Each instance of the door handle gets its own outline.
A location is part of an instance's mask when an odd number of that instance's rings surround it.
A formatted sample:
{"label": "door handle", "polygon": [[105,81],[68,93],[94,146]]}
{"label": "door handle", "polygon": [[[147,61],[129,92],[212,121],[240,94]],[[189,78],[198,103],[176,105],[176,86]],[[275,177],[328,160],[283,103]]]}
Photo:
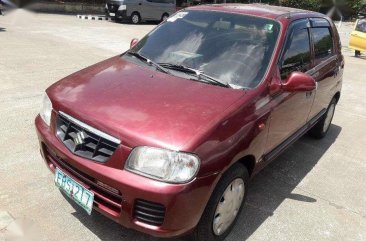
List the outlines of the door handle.
{"label": "door handle", "polygon": [[335,78],[338,74],[341,68],[340,66],[337,66],[334,71],[334,76]]}
{"label": "door handle", "polygon": [[142,3],[137,4],[140,5],[142,5]]}

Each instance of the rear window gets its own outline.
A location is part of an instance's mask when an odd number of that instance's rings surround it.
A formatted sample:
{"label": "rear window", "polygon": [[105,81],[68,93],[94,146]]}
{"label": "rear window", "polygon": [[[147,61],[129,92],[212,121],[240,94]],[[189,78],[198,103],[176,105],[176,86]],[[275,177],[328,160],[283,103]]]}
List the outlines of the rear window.
{"label": "rear window", "polygon": [[322,27],[320,28],[313,28],[312,30],[314,45],[315,55],[315,59],[322,59],[326,57],[331,56],[333,52],[333,41],[330,30],[328,27]]}

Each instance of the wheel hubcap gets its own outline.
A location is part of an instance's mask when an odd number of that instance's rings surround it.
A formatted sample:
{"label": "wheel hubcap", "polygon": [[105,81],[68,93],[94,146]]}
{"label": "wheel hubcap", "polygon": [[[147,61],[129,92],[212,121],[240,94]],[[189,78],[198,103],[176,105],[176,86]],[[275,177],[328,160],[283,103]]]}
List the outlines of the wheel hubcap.
{"label": "wheel hubcap", "polygon": [[163,21],[167,20],[168,17],[166,15],[164,16],[163,17]]}
{"label": "wheel hubcap", "polygon": [[323,128],[323,132],[326,132],[328,129],[331,123],[335,108],[335,104],[332,104],[329,108],[327,112],[326,118],[324,124]]}
{"label": "wheel hubcap", "polygon": [[132,22],[134,23],[138,23],[139,19],[140,18],[136,15],[135,14],[132,18]]}
{"label": "wheel hubcap", "polygon": [[218,204],[217,205],[214,217],[213,224],[213,230],[215,235],[220,235],[226,231],[231,225],[234,221],[238,213],[242,203],[244,196],[245,191],[245,187],[243,179],[237,178],[230,183],[224,192]]}

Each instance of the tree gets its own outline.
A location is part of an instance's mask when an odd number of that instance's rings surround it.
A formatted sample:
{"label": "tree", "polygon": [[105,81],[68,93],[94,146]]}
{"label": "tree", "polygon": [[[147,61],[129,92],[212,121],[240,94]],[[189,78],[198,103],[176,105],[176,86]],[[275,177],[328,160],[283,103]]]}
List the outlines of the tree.
{"label": "tree", "polygon": [[280,0],[279,3],[283,6],[297,8],[302,9],[315,11],[319,11],[321,0],[302,0],[304,1],[298,0]]}

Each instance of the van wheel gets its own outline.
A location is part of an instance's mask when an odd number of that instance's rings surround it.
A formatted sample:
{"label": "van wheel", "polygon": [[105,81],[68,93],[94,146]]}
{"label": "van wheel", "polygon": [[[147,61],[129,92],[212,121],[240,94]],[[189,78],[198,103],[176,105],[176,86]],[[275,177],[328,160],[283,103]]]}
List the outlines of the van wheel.
{"label": "van wheel", "polygon": [[327,110],[323,117],[322,117],[314,127],[312,127],[308,133],[310,136],[316,139],[320,139],[326,136],[327,133],[331,124],[333,117],[336,105],[337,102],[335,98],[333,98],[329,105]]}
{"label": "van wheel", "polygon": [[137,24],[140,23],[141,19],[140,14],[137,12],[133,12],[131,15],[131,21],[133,24]]}
{"label": "van wheel", "polygon": [[357,50],[355,50],[355,57],[357,57],[361,55],[361,52]]}
{"label": "van wheel", "polygon": [[229,234],[235,223],[242,209],[246,194],[246,189],[249,176],[247,169],[242,164],[236,163],[228,171],[224,173],[221,179],[217,185],[194,232],[194,237],[195,241],[221,241]]}
{"label": "van wheel", "polygon": [[165,13],[162,15],[161,22],[162,20],[162,22],[167,20],[169,18],[169,14]]}

